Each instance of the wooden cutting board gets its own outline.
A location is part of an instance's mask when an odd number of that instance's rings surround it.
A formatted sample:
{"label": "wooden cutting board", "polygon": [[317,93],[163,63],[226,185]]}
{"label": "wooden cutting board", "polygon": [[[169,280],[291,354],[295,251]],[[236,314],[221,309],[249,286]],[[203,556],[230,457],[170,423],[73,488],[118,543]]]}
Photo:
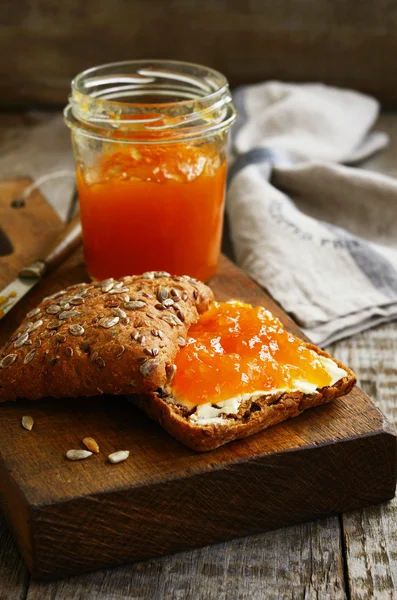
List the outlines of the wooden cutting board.
{"label": "wooden cutting board", "polygon": [[[0,502],[30,570],[37,578],[54,578],[161,555],[295,523],[331,513],[336,513],[388,500],[394,496],[396,480],[396,438],[391,427],[369,398],[357,386],[349,395],[328,405],[310,410],[298,417],[247,439],[234,442],[210,453],[198,454],[184,447],[122,398],[112,397],[66,400],[52,399],[35,403],[20,402],[0,406]],[[293,333],[300,334],[298,327],[260,288],[226,259],[222,257],[219,272],[211,284],[219,300],[237,297],[251,303],[264,305],[276,314]],[[23,317],[42,297],[69,284],[87,279],[81,252],[77,252],[44,283],[39,286],[0,323],[0,340],[2,344]],[[92,435],[100,443],[101,453],[85,461],[73,463],[65,460],[65,451],[81,446],[81,438]],[[51,233],[43,228],[41,244],[60,227],[51,209],[42,204],[43,222],[52,222]],[[112,466],[105,461],[108,453],[127,448],[132,454],[127,462]],[[34,431],[28,432],[21,427],[21,417],[28,414],[35,418]],[[0,259],[0,286],[6,284],[6,276]],[[6,232],[11,241],[16,239],[12,221]],[[0,204],[10,200],[0,185]],[[30,219],[18,220],[18,228]]]}

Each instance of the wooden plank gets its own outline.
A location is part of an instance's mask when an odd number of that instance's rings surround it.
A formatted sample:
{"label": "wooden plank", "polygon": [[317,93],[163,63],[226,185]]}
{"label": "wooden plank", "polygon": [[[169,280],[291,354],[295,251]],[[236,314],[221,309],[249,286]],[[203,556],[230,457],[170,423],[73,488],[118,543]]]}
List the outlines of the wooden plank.
{"label": "wooden plank", "polygon": [[[211,453],[197,454],[180,445],[159,427],[120,399],[50,400],[28,405],[22,402],[1,406],[0,435],[4,445],[0,448],[2,477],[0,483],[3,502],[23,553],[34,576],[54,577],[171,552],[294,523],[328,513],[375,503],[393,495],[395,484],[395,438],[368,398],[356,388],[350,395],[247,439],[227,445]],[[212,284],[218,298],[239,297],[254,304],[261,303],[280,316],[291,330],[297,332],[297,327],[257,286],[224,258]],[[64,453],[87,434],[87,428],[102,444],[104,455],[120,447],[132,448],[134,458],[115,470],[100,457],[80,464],[65,462]],[[34,304],[34,296],[81,279],[81,255],[75,255],[15,310],[24,312]],[[20,417],[28,412],[35,418],[35,429],[30,435],[20,427]],[[105,523],[112,522],[110,531]]]}
{"label": "wooden plank", "polygon": [[[351,600],[363,600],[370,597],[390,600],[396,598],[397,582],[397,499],[393,499],[391,502],[359,511],[350,512],[343,515],[343,533],[345,538],[348,581]],[[338,343],[333,350],[340,360],[348,360],[350,365],[355,369],[362,387],[373,399],[393,424],[397,426],[396,390],[397,386],[397,323],[391,323]]]}
{"label": "wooden plank", "polygon": [[16,546],[4,517],[0,513],[0,600],[25,600],[29,584],[30,578],[28,571]]}
{"label": "wooden plank", "polygon": [[23,12],[17,3],[2,3],[0,47],[1,56],[12,56],[12,60],[2,60],[0,67],[2,86],[1,103],[5,105],[66,104],[71,78],[83,69],[114,60],[124,60],[135,57],[167,57],[212,65],[225,73],[234,84],[275,79],[302,81],[315,81],[352,87],[373,93],[383,101],[397,105],[394,65],[390,59],[397,51],[395,7],[389,0],[362,0],[358,11],[356,0],[308,0],[298,3],[293,0],[281,0],[277,2],[222,0],[191,0],[168,2],[161,0],[137,0],[133,2],[97,0],[88,0],[83,4],[78,0],[63,0],[54,11],[52,0],[25,0]]}
{"label": "wooden plank", "polygon": [[63,581],[46,583],[32,580],[27,600],[81,600],[169,600],[264,600],[297,600],[303,598],[307,600],[345,600],[342,557],[337,517],[323,519],[264,534],[257,535],[190,552],[186,552],[129,566],[71,578]]}

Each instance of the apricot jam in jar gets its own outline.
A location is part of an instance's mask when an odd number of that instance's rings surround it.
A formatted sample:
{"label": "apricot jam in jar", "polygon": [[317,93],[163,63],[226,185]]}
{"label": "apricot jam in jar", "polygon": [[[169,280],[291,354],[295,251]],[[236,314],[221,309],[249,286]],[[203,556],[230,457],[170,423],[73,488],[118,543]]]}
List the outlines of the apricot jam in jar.
{"label": "apricot jam in jar", "polygon": [[73,80],[70,101],[64,112],[67,125],[71,128],[76,164],[78,189],[86,266],[91,278],[102,279],[158,270],[181,275],[185,274],[206,281],[215,273],[220,255],[226,177],[228,132],[236,117],[227,81],[222,74],[206,67],[177,61],[139,60],[104,65],[84,71]]}

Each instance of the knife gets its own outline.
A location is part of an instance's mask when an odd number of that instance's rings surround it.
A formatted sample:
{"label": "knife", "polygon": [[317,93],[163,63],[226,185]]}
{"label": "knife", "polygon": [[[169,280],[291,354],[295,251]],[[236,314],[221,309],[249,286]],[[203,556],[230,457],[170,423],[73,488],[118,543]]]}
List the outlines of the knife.
{"label": "knife", "polygon": [[43,258],[38,259],[28,266],[23,268],[19,273],[17,278],[3,289],[0,293],[0,320],[12,309],[44,276],[55,268],[80,244],[82,236],[81,226],[79,216],[75,216],[66,226],[44,249],[42,254]]}

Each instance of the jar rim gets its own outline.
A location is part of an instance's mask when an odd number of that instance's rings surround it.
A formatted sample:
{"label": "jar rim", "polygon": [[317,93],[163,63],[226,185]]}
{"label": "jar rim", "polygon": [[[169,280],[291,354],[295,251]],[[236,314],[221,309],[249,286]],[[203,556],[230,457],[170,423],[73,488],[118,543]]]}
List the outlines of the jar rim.
{"label": "jar rim", "polygon": [[[207,70],[220,79],[223,84],[204,97],[208,99],[228,88],[228,82],[225,76],[220,72],[210,67],[207,67],[201,64],[185,61],[162,59],[138,59],[134,60],[118,61],[106,63],[89,68],[81,72],[74,77],[71,83],[72,90],[75,90],[80,93],[86,95],[83,89],[80,89],[80,84],[83,79],[92,74],[104,69],[116,67],[121,67],[129,65],[137,65],[146,63],[150,63],[154,65],[160,65],[165,63],[179,67],[183,67],[183,66]],[[191,99],[185,101],[181,100],[177,101],[179,105],[182,104],[191,102]],[[129,103],[127,104],[139,106],[143,103]],[[170,102],[168,103],[160,103],[163,104],[173,104],[176,102]],[[125,102],[121,102],[121,104],[126,104]]]}
{"label": "jar rim", "polygon": [[[212,131],[227,128],[234,122],[236,115],[226,77],[217,70],[198,64],[174,60],[161,59],[114,62],[92,67],[78,74],[71,82],[72,92],[64,112],[66,122],[69,127],[84,130],[85,135],[99,139],[114,139],[114,129],[120,132],[146,131],[151,136],[158,134],[158,138],[164,138],[168,132],[173,140],[164,140],[156,139],[156,143],[163,141],[178,141],[174,138],[200,137]],[[163,98],[171,96],[174,100],[164,102]],[[136,97],[142,99],[138,102],[129,100]]]}

